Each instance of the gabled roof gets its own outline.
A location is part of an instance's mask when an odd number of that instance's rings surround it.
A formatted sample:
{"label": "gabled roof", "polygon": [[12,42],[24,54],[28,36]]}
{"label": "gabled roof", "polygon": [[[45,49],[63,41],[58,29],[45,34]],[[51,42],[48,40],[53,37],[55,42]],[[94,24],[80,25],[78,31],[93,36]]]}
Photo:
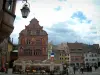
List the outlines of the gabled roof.
{"label": "gabled roof", "polygon": [[74,43],[67,43],[67,44],[70,50],[71,49],[82,49],[83,47],[82,43],[78,43],[76,42]]}
{"label": "gabled roof", "polygon": [[67,43],[61,43],[61,44],[54,46],[53,45],[53,50],[56,51],[63,51],[67,53],[69,53],[69,49]]}
{"label": "gabled roof", "polygon": [[98,51],[99,50],[95,47],[97,46],[91,45],[83,44],[83,51],[86,52],[90,52],[97,53]]}

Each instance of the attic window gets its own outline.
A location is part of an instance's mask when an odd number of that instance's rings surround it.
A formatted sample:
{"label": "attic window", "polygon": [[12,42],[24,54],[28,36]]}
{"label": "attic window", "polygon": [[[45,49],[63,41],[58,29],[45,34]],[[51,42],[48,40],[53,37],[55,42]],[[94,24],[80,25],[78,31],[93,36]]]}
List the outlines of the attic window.
{"label": "attic window", "polygon": [[83,49],[79,49],[77,50],[81,50]]}
{"label": "attic window", "polygon": [[40,35],[40,30],[37,30],[36,33],[38,35]]}
{"label": "attic window", "polygon": [[73,51],[76,49],[71,49]]}
{"label": "attic window", "polygon": [[32,33],[31,30],[27,30],[27,34],[30,35]]}

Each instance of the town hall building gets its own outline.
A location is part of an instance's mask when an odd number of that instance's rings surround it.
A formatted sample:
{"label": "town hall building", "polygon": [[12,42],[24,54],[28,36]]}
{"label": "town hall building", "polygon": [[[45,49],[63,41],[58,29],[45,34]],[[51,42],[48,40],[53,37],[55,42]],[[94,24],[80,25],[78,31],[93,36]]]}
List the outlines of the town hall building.
{"label": "town hall building", "polygon": [[30,60],[34,61],[37,60],[41,60],[42,61],[47,59],[48,58],[47,51],[48,46],[47,48],[48,44],[48,35],[46,31],[44,29],[43,31],[43,26],[41,26],[39,25],[39,21],[35,18],[33,18],[30,22],[30,24],[24,27],[26,28],[22,30],[19,34],[19,42],[18,57],[19,59]]}

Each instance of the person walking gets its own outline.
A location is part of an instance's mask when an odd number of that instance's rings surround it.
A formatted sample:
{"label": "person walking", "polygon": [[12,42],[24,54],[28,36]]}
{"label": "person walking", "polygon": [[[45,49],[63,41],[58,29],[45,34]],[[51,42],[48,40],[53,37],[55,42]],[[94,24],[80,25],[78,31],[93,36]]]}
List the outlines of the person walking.
{"label": "person walking", "polygon": [[74,65],[73,70],[75,75],[76,69],[76,67]]}
{"label": "person walking", "polygon": [[83,75],[83,73],[84,69],[82,65],[81,67],[81,71]]}
{"label": "person walking", "polygon": [[68,66],[68,72],[69,74],[73,74],[74,73],[73,68],[72,66]]}
{"label": "person walking", "polygon": [[68,75],[69,75],[68,71],[68,67],[66,73]]}

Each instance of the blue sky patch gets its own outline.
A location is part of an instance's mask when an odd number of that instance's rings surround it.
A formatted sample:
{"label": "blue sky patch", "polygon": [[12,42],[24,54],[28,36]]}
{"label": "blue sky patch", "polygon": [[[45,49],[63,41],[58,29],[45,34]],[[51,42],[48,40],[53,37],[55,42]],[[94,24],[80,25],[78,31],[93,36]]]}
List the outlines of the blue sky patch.
{"label": "blue sky patch", "polygon": [[60,11],[62,9],[61,6],[59,6],[53,9],[57,10],[55,11]]}
{"label": "blue sky patch", "polygon": [[88,20],[87,22],[89,25],[92,21],[93,20]]}
{"label": "blue sky patch", "polygon": [[79,18],[81,20],[86,20],[87,19],[85,15],[84,16],[83,12],[79,11],[75,12],[71,17],[72,18]]}
{"label": "blue sky patch", "polygon": [[84,12],[78,11],[74,13],[71,17],[73,19],[78,18],[78,19],[80,23],[84,23],[84,21],[89,24],[93,21],[92,20],[88,20],[87,17],[82,13]]}

